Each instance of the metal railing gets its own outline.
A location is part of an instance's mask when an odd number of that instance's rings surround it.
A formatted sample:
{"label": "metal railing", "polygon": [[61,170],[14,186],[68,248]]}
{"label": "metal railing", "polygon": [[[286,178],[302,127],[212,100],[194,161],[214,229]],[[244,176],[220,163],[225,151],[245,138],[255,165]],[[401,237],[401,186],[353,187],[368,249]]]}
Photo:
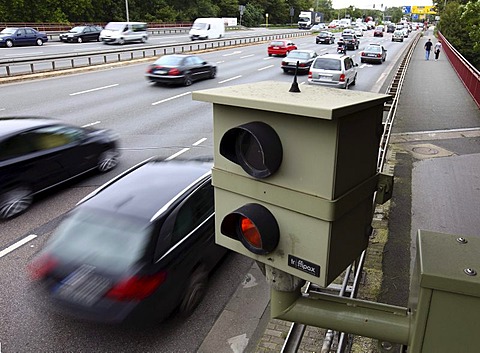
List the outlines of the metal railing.
{"label": "metal railing", "polygon": [[[98,65],[154,57],[161,55],[180,53],[209,50],[274,40],[274,39],[309,36],[312,32],[299,31],[288,33],[248,36],[229,39],[227,38],[216,40],[191,41],[177,44],[149,45],[144,45],[136,48],[128,47],[98,51],[48,55],[32,58],[10,58],[0,60],[0,77],[10,77],[18,75],[24,75]],[[24,71],[15,73],[13,69],[23,65]]]}
{"label": "metal railing", "polygon": [[442,41],[442,48],[446,56],[467,90],[470,94],[480,109],[480,72],[463,57],[448,41],[439,31],[438,36]]}

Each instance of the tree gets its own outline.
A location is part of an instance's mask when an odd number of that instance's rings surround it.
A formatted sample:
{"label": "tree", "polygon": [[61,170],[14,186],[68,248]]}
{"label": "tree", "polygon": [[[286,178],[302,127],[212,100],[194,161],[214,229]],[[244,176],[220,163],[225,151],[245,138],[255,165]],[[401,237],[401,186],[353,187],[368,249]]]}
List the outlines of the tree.
{"label": "tree", "polygon": [[256,27],[265,22],[263,9],[251,3],[249,3],[245,6],[245,10],[242,19],[242,24],[248,27]]}

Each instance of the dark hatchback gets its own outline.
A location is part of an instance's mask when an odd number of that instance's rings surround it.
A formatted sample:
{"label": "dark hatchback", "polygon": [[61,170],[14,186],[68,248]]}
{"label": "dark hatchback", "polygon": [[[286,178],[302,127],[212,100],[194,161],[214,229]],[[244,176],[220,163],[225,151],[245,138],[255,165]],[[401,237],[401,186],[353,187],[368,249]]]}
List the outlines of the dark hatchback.
{"label": "dark hatchback", "polygon": [[212,162],[196,161],[166,161],[151,159],[141,163],[108,182],[81,201],[61,223],[43,249],[29,265],[35,291],[42,298],[47,297],[47,306],[61,313],[80,319],[105,323],[147,323],[158,322],[166,318],[175,311],[183,316],[191,314],[204,296],[209,274],[226,253],[226,249],[215,244],[214,227],[214,191],[211,182]]}
{"label": "dark hatchback", "polygon": [[8,47],[34,45],[41,46],[49,40],[46,34],[29,27],[11,28],[7,27],[0,32],[0,46]]}
{"label": "dark hatchback", "polygon": [[99,26],[91,25],[84,26],[77,26],[73,28],[67,32],[59,35],[60,40],[64,42],[71,42],[80,43],[88,41],[99,41],[100,32],[102,31],[103,27]]}
{"label": "dark hatchback", "polygon": [[321,32],[316,36],[316,44],[321,44],[319,43],[326,44],[332,44],[335,42],[335,38],[333,33],[325,31]]}
{"label": "dark hatchback", "polygon": [[165,55],[161,57],[147,67],[145,75],[146,79],[154,83],[171,84],[190,86],[193,82],[204,79],[212,79],[216,77],[217,71],[216,65],[210,63],[195,55],[179,55],[173,54],[171,55]]}
{"label": "dark hatchback", "polygon": [[105,172],[117,166],[118,151],[117,146],[117,135],[108,130],[99,130],[74,126],[55,119],[26,117],[24,118],[0,118],[0,219],[7,219],[18,215],[27,209],[33,201],[34,195],[94,169]]}

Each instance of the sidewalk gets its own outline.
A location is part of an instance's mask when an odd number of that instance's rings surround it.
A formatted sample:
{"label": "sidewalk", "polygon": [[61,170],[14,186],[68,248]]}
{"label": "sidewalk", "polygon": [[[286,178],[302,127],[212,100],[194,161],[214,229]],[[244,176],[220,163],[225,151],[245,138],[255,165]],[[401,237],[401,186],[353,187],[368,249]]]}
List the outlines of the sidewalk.
{"label": "sidewalk", "polygon": [[[425,229],[447,233],[480,235],[480,216],[469,217],[474,211],[480,209],[480,130],[480,111],[442,52],[438,61],[425,61],[423,45],[429,37],[435,43],[436,41],[430,29],[419,41],[410,64],[400,96],[386,171],[395,175],[394,193],[392,200],[377,209],[373,224],[375,229],[367,254],[364,279],[358,297],[364,299],[407,307],[412,256],[415,252],[415,236],[418,229]],[[198,352],[205,353],[280,352],[291,323],[276,319],[270,320],[269,305],[269,289],[261,273],[254,263],[245,283],[241,284],[231,302],[214,326]],[[314,327],[307,327],[299,353],[321,352],[324,330]],[[353,352],[359,353],[376,352],[376,340],[355,336]],[[249,311],[251,304],[255,304],[255,310]],[[389,352],[399,351],[397,346]]]}

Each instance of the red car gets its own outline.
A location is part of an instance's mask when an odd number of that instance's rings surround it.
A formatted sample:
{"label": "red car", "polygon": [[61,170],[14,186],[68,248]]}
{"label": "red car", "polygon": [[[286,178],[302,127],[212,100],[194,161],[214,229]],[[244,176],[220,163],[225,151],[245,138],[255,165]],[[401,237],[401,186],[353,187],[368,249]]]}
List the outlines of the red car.
{"label": "red car", "polygon": [[286,56],[290,51],[298,49],[297,48],[297,47],[291,40],[287,39],[282,39],[278,40],[275,40],[270,43],[268,47],[268,54],[269,56],[276,55]]}

